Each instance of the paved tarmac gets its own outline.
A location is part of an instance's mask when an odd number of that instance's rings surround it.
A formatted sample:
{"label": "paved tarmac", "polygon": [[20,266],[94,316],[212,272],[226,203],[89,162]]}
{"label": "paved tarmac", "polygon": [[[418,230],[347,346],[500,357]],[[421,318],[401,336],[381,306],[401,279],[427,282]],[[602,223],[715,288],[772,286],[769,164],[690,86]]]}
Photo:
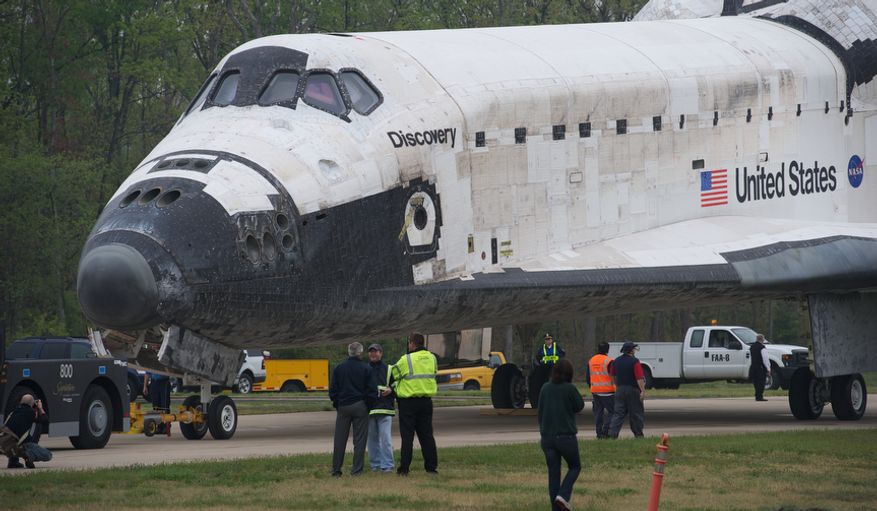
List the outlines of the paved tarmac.
{"label": "paved tarmac", "polygon": [[[199,441],[184,440],[177,424],[173,426],[172,436],[114,435],[106,447],[99,450],[77,450],[72,448],[67,438],[44,438],[41,443],[53,451],[55,457],[50,463],[38,464],[39,470],[93,468],[201,460],[331,452],[335,412],[304,412],[298,413],[241,416],[235,436],[230,440],[216,441],[207,436]],[[707,399],[658,399],[646,401],[645,434],[654,437],[665,432],[671,436],[811,429],[839,430],[877,427],[877,410],[873,404],[862,420],[851,422],[837,421],[828,405],[819,420],[811,421],[797,421],[791,416],[786,398],[774,398],[760,403],[748,398]],[[439,447],[538,441],[539,435],[535,416],[506,416],[482,415],[483,406],[435,408],[434,425],[436,440]],[[590,439],[595,437],[589,402],[578,419],[580,437]],[[13,473],[22,474],[25,470],[6,470],[5,463],[0,466],[0,475]],[[399,449],[398,423],[394,420],[394,446]],[[621,436],[632,436],[626,426]]]}

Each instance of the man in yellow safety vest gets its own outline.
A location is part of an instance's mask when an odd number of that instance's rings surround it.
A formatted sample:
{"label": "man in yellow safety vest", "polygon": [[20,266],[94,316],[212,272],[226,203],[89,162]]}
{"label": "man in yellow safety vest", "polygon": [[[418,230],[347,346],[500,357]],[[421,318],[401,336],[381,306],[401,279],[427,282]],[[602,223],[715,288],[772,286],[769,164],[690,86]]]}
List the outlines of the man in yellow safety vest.
{"label": "man in yellow safety vest", "polygon": [[552,336],[548,333],[546,333],[544,339],[544,344],[537,353],[536,358],[536,365],[552,366],[561,358],[565,357],[565,351],[555,343]]}
{"label": "man in yellow safety vest", "polygon": [[396,473],[403,476],[408,474],[413,454],[413,440],[416,432],[420,444],[424,460],[424,466],[427,473],[437,474],[438,460],[432,425],[433,407],[431,397],[437,393],[436,379],[437,363],[435,356],[424,348],[425,340],[421,333],[413,333],[408,336],[408,353],[402,356],[396,364],[391,367],[392,377],[399,408],[399,427],[402,440],[400,465]]}
{"label": "man in yellow safety vest", "polygon": [[598,439],[608,438],[609,427],[614,410],[614,402],[615,386],[609,370],[613,360],[607,356],[609,348],[609,343],[604,341],[599,343],[597,352],[588,362],[586,370],[586,381],[589,385],[592,396],[592,409],[595,421],[596,434]]}

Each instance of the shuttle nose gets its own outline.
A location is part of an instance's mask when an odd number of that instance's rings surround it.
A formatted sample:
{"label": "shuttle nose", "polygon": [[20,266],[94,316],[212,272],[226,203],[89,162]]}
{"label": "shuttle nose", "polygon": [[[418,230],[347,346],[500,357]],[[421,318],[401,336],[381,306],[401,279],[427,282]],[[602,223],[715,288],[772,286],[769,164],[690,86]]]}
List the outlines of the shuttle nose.
{"label": "shuttle nose", "polygon": [[120,330],[144,328],[158,322],[157,308],[159,299],[158,287],[149,264],[140,252],[127,245],[115,243],[96,247],[88,252],[80,262],[77,284],[77,290],[79,301],[87,317],[102,326]]}

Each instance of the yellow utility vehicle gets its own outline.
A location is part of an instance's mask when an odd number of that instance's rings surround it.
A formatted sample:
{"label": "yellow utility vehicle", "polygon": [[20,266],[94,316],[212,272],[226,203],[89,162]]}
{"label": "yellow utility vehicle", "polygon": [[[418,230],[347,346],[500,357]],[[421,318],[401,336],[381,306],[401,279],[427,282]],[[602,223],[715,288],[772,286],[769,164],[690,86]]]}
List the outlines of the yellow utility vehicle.
{"label": "yellow utility vehicle", "polygon": [[494,371],[506,362],[503,352],[490,351],[488,360],[475,361],[465,364],[461,361],[453,367],[438,369],[436,377],[439,389],[472,390],[490,389]]}
{"label": "yellow utility vehicle", "polygon": [[329,386],[329,364],[327,359],[266,359],[264,363],[266,372],[264,381],[253,386],[253,391],[257,392],[262,391],[298,392],[321,390],[327,390]]}

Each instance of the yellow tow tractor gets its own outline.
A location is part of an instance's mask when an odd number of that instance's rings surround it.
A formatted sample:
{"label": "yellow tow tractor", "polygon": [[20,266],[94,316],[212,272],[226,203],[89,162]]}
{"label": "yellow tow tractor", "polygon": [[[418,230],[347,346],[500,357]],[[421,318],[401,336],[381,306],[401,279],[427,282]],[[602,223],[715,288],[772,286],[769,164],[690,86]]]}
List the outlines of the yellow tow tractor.
{"label": "yellow tow tractor", "polygon": [[142,410],[142,403],[136,402],[131,403],[130,414],[130,429],[127,434],[143,434],[148,437],[164,434],[168,425],[175,422],[180,424],[180,431],[184,438],[191,440],[202,439],[209,430],[214,439],[226,439],[231,438],[236,430],[237,422],[237,411],[233,400],[227,396],[221,395],[213,397],[206,413],[203,410],[200,396],[193,395],[186,398],[178,408],[176,412],[146,411]]}

